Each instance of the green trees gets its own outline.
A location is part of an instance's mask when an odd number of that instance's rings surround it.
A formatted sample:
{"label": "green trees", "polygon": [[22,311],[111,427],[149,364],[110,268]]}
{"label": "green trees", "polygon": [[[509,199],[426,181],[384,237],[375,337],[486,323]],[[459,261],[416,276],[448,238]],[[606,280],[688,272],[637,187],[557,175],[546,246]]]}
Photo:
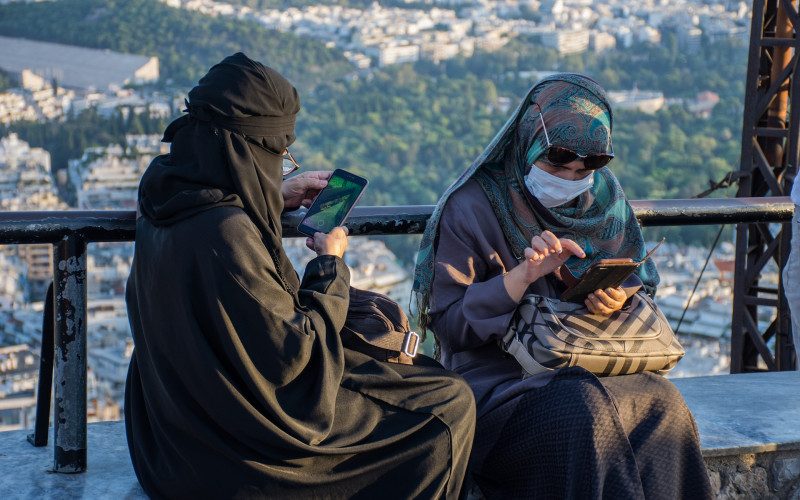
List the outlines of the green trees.
{"label": "green trees", "polygon": [[[562,58],[533,38],[517,37],[500,51],[450,59],[436,65],[426,61],[357,73],[337,50],[287,34],[270,31],[253,22],[211,17],[167,7],[156,0],[64,0],[57,2],[0,5],[0,34],[61,42],[159,56],[163,80],[187,91],[213,63],[238,49],[280,71],[298,87],[302,101],[293,153],[304,170],[342,167],[371,179],[362,205],[434,204],[445,190],[492,139],[532,83],[531,71],[582,71],[610,90],[631,89],[660,90],[668,97],[694,98],[698,92],[709,90],[721,96],[709,119],[692,115],[683,105],[670,105],[653,115],[615,109],[614,142],[616,157],[611,166],[631,199],[691,197],[707,188],[709,179],[720,180],[727,171],[738,167],[747,51],[746,43],[734,40],[701,46],[696,54],[681,50],[674,35],[666,32],[661,46],[646,45],[599,54],[589,53]],[[54,168],[65,167],[67,159],[80,156],[83,147],[118,142],[125,132],[161,133],[167,122],[139,116],[123,120],[120,114],[107,120],[88,112],[59,123],[10,125],[0,132],[18,131],[23,139],[52,151]],[[406,260],[412,259],[416,240],[393,237],[386,240]],[[712,228],[673,228],[675,238],[702,239]],[[255,9],[279,0],[242,0]],[[507,99],[510,109],[501,106]]]}
{"label": "green trees", "polygon": [[9,89],[17,87],[18,83],[13,80],[10,75],[0,70],[0,92],[4,92]]}

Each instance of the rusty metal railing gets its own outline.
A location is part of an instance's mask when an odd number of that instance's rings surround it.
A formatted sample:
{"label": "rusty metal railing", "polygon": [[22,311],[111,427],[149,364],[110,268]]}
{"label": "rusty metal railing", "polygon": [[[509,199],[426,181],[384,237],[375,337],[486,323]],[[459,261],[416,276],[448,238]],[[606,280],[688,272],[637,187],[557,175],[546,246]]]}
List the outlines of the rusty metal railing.
{"label": "rusty metal railing", "polygon": [[[26,244],[45,243],[54,245],[53,272],[53,288],[49,295],[53,302],[52,311],[45,307],[45,326],[52,325],[54,352],[48,352],[44,338],[35,428],[29,439],[35,446],[46,446],[49,422],[50,380],[54,389],[54,471],[69,473],[85,471],[87,464],[87,307],[86,256],[88,243],[130,241],[135,239],[135,211],[63,211],[59,212],[0,212],[0,244]],[[771,198],[698,199],[631,201],[637,217],[644,226],[706,225],[717,224],[790,222],[795,207],[788,197]],[[346,224],[352,235],[393,235],[422,233],[434,206],[395,206],[391,207],[357,207]],[[302,215],[302,211],[285,213],[282,220],[285,237],[301,236],[295,228]]]}

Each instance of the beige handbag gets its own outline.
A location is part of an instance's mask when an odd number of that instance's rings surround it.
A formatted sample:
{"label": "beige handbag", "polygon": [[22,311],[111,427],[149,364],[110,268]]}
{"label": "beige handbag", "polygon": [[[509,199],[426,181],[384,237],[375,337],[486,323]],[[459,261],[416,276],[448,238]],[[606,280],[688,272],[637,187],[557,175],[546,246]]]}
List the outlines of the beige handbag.
{"label": "beige handbag", "polygon": [[592,314],[585,305],[531,294],[525,295],[517,308],[506,334],[500,342],[501,347],[518,361],[522,367],[524,377],[563,367],[580,366],[598,375],[618,375],[649,371],[664,373],[672,369],[684,354],[684,350],[662,312],[647,294],[639,292],[632,297],[624,308],[608,316]]}

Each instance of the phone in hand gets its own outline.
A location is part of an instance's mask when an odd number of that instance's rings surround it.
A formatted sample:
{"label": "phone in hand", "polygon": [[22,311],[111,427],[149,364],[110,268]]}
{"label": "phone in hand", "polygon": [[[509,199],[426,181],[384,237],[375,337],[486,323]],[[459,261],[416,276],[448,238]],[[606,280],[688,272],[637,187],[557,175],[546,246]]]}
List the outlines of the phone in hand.
{"label": "phone in hand", "polygon": [[368,180],[364,178],[342,169],[335,169],[329,179],[327,186],[321,191],[308,210],[298,226],[298,231],[311,237],[317,232],[328,233],[334,228],[343,224],[361,197],[368,184]]}
{"label": "phone in hand", "polygon": [[616,288],[623,284],[656,250],[666,239],[662,239],[641,261],[635,263],[631,258],[601,259],[595,262],[578,278],[571,275],[568,269],[566,272],[562,271],[562,277],[569,287],[560,295],[560,300],[565,301],[582,302],[587,295],[599,289]]}
{"label": "phone in hand", "polygon": [[635,262],[631,259],[602,259],[593,263],[588,270],[583,273],[576,284],[572,286],[562,293],[560,299],[563,301],[583,301],[587,295],[599,289],[616,288],[629,278],[643,262]]}

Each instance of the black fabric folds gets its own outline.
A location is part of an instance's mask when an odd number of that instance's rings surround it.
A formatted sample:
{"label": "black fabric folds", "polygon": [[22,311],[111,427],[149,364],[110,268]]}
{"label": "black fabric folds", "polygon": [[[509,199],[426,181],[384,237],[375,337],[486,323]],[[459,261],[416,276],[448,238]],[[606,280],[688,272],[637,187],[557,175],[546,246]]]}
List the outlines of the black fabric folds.
{"label": "black fabric folds", "polygon": [[628,375],[599,378],[579,366],[557,370],[549,384],[519,393],[480,418],[473,457],[475,480],[487,500],[552,498],[565,499],[656,499],[707,500],[713,497],[702,455],[694,419],[676,387],[662,376],[647,372]]}
{"label": "black fabric folds", "polygon": [[295,89],[280,74],[238,53],[215,65],[189,94],[188,113],[168,126],[164,139],[172,142],[170,154],[155,158],[141,180],[134,260],[125,296],[135,345],[126,383],[125,419],[131,457],[138,479],[151,498],[384,498],[457,498],[466,469],[474,425],[474,401],[464,380],[438,366],[410,366],[379,362],[363,354],[343,348],[339,334],[346,319],[349,297],[349,270],[341,258],[324,254],[310,261],[301,283],[281,245],[281,153],[294,139],[293,123],[300,106]]}

